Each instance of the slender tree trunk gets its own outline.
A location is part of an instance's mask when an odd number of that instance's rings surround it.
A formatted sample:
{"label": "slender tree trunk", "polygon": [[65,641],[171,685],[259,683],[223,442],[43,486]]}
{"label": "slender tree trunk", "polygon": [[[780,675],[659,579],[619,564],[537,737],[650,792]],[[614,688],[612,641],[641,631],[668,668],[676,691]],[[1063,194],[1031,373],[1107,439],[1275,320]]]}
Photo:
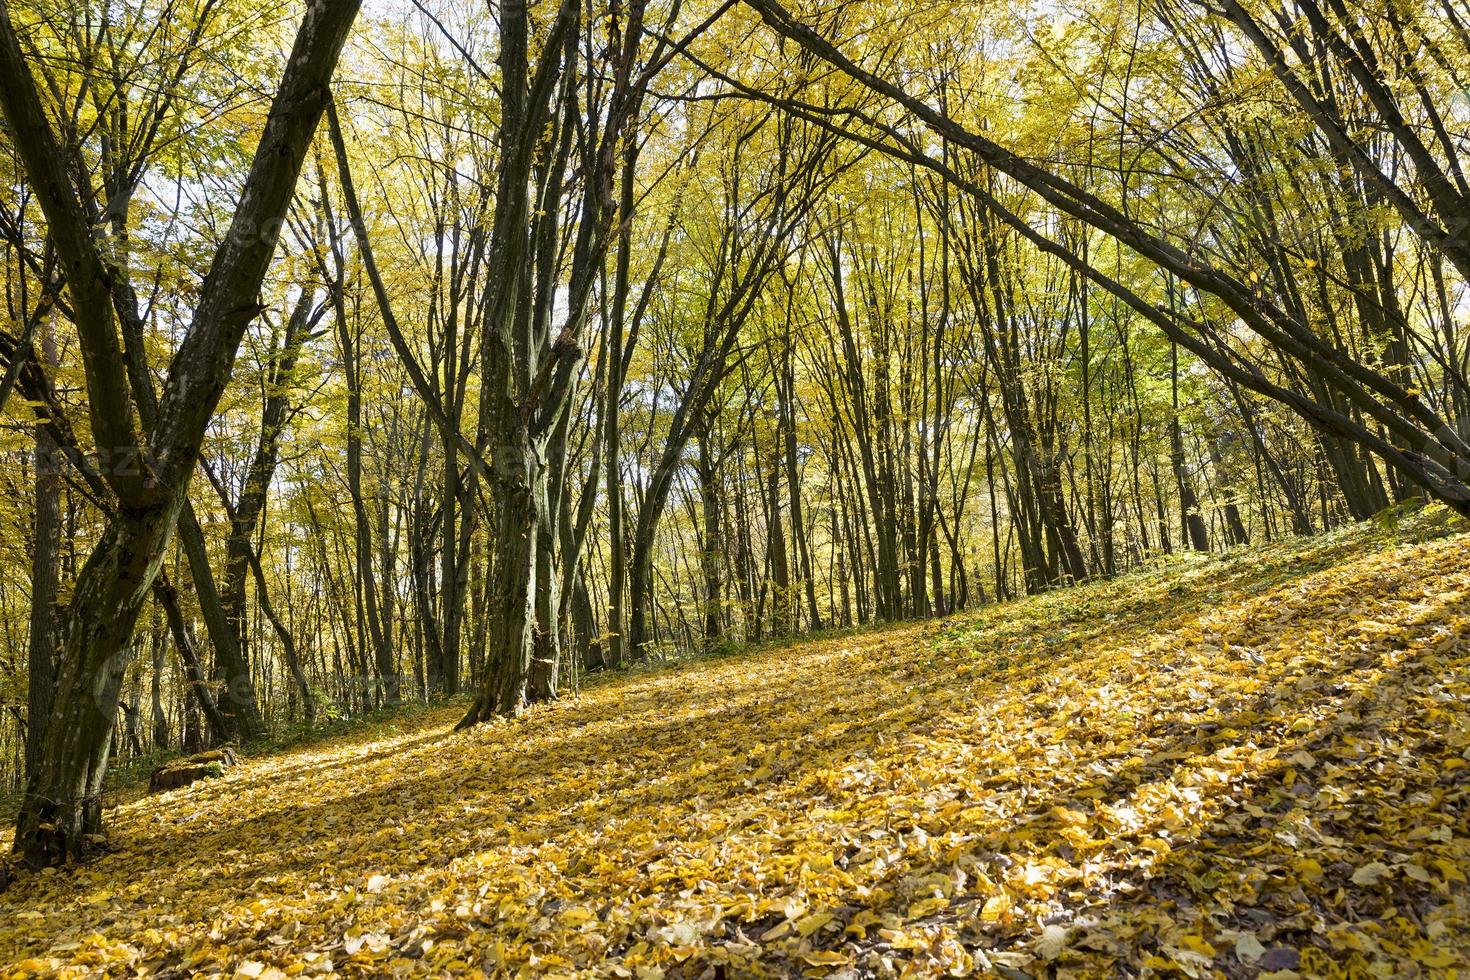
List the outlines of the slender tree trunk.
{"label": "slender tree trunk", "polygon": [[698,454],[697,467],[703,521],[701,563],[703,582],[703,631],[706,646],[714,646],[723,635],[723,588],[722,573],[724,558],[723,508],[719,465],[719,449],[714,444],[714,420],[708,413],[697,439]]}
{"label": "slender tree trunk", "polygon": [[162,611],[156,604],[150,631],[151,657],[150,693],[151,697],[151,742],[155,751],[168,748],[170,739],[168,719],[163,699],[163,687],[162,683],[166,649],[166,634],[161,619]]}
{"label": "slender tree trunk", "polygon": [[235,671],[244,667],[248,677],[248,632],[246,626],[246,579],[249,572],[249,556],[254,548],[253,539],[264,511],[279,457],[279,444],[289,409],[288,392],[300,346],[313,322],[311,291],[303,289],[289,318],[275,358],[268,372],[266,401],[263,409],[259,437],[240,498],[233,508],[220,599],[223,612],[236,649],[241,653]]}
{"label": "slender tree trunk", "polygon": [[39,771],[44,750],[44,736],[52,709],[57,670],[56,603],[61,540],[60,473],[61,458],[48,427],[38,425],[35,430],[35,498],[27,668],[28,684],[25,765],[28,776]]}
{"label": "slender tree trunk", "polygon": [[815,585],[802,497],[795,416],[795,389],[789,337],[785,349],[783,377],[777,381],[778,399],[783,445],[793,543],[796,551],[797,573],[801,580],[807,609],[808,629],[816,631],[822,629],[822,621],[816,598]]}
{"label": "slender tree trunk", "polygon": [[1179,495],[1183,536],[1195,551],[1206,552],[1210,550],[1207,528],[1186,466],[1185,451],[1179,413],[1178,345],[1171,345],[1171,384],[1172,410],[1170,421],[1171,466]]}

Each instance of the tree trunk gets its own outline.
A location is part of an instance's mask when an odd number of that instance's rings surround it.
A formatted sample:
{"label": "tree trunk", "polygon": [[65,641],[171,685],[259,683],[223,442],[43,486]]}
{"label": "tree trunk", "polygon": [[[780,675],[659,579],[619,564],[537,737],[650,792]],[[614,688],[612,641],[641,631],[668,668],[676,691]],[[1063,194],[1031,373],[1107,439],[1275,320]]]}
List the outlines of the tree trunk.
{"label": "tree trunk", "polygon": [[[101,794],[123,675],[132,652],[131,635],[181,513],[209,420],[229,379],[241,338],[258,311],[256,296],[271,261],[304,155],[324,106],[324,94],[358,7],[355,0],[337,0],[308,6],[231,221],[203,283],[189,331],[174,358],[139,476],[114,468],[108,478],[122,503],[75,580],[53,711],[41,742],[41,761],[30,778],[17,822],[14,849],[33,868],[80,858],[101,829]],[[7,11],[0,5],[0,104],[23,155],[29,183],[40,190],[51,236],[77,276],[67,278],[78,311],[91,410],[105,451],[135,450],[127,373],[117,342],[107,271],[71,188],[62,153],[51,130]]]}
{"label": "tree trunk", "polygon": [[35,500],[27,670],[28,674],[27,725],[25,747],[25,767],[27,775],[38,772],[44,752],[43,739],[52,708],[57,669],[55,621],[61,523],[60,500],[60,455],[48,427],[38,425],[35,430]]}
{"label": "tree trunk", "polygon": [[517,715],[527,704],[527,684],[535,646],[535,543],[539,531],[534,497],[530,439],[523,426],[515,425],[519,430],[500,440],[495,451],[496,467],[494,480],[498,510],[493,563],[488,603],[490,612],[485,674],[477,700],[457,727],[464,728],[500,715]]}
{"label": "tree trunk", "polygon": [[698,455],[697,468],[703,521],[701,563],[703,582],[703,630],[706,647],[713,647],[723,634],[723,587],[722,574],[724,557],[723,510],[720,475],[718,465],[719,450],[714,446],[713,419],[707,416],[697,439]]}

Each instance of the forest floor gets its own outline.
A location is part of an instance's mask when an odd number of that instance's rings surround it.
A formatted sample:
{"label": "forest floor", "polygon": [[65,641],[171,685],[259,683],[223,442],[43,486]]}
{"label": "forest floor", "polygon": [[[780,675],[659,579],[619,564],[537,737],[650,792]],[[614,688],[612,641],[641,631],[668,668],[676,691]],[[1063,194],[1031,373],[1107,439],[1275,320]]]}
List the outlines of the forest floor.
{"label": "forest floor", "polygon": [[0,975],[351,975],[511,973],[642,977],[951,975],[1440,976],[1470,966],[1470,537],[1435,512],[1220,556],[1180,558],[1136,574],[937,621],[723,657],[613,679],[523,717],[453,735],[454,708],[246,761],[223,777],[121,805],[110,812],[113,852],[78,870],[20,877],[0,899]]}

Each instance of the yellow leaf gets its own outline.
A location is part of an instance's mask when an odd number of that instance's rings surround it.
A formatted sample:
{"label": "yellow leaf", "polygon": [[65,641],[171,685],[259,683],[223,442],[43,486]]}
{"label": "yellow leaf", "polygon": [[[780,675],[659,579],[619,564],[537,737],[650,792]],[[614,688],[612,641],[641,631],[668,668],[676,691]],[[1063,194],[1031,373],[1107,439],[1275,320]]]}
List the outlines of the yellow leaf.
{"label": "yellow leaf", "polygon": [[1351,877],[1352,884],[1363,886],[1370,886],[1376,884],[1384,878],[1390,875],[1392,869],[1382,862],[1372,862],[1358,868]]}
{"label": "yellow leaf", "polygon": [[1216,954],[1216,948],[1200,935],[1186,935],[1180,938],[1180,945],[1185,949],[1213,959]]}
{"label": "yellow leaf", "polygon": [[940,896],[936,898],[922,899],[911,904],[907,910],[907,917],[912,920],[922,918],[948,906],[949,900]]}
{"label": "yellow leaf", "polygon": [[1460,962],[1460,956],[1452,950],[1441,948],[1435,948],[1429,950],[1415,953],[1415,959],[1422,965],[1433,968],[1445,968],[1455,965]]}
{"label": "yellow leaf", "polygon": [[1320,881],[1324,876],[1324,871],[1321,865],[1317,860],[1308,857],[1295,860],[1292,865],[1300,877],[1310,882]]}
{"label": "yellow leaf", "polygon": [[1409,863],[1400,867],[1406,877],[1419,882],[1430,882],[1432,879],[1428,871],[1418,864]]}
{"label": "yellow leaf", "polygon": [[864,909],[855,915],[843,931],[845,935],[849,934],[854,935],[861,939],[866,937],[868,927],[881,921],[881,917],[871,909]]}
{"label": "yellow leaf", "polygon": [[833,919],[833,915],[829,912],[815,912],[799,920],[795,925],[795,930],[800,937],[805,938],[810,936]]}
{"label": "yellow leaf", "polygon": [[1440,871],[1445,880],[1465,884],[1467,880],[1465,874],[1456,863],[1442,859],[1435,859],[1432,863],[1436,869]]}
{"label": "yellow leaf", "polygon": [[982,921],[989,923],[996,923],[1002,921],[1003,917],[1007,917],[1012,905],[1012,901],[1007,893],[1003,892],[987,899],[982,907],[981,916]]}

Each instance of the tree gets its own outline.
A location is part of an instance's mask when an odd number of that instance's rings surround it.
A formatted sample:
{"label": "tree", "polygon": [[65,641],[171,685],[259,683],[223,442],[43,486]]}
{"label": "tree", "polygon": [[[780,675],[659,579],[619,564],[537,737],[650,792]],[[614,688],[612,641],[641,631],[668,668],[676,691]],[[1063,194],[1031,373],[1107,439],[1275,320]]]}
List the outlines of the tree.
{"label": "tree", "polygon": [[116,513],[81,571],[71,600],[53,711],[46,723],[40,766],[29,776],[14,847],[31,866],[58,864],[79,856],[101,828],[100,786],[106,770],[118,691],[132,653],[131,634],[185,500],[207,423],[227,382],[241,337],[258,310],[256,295],[274,252],[279,228],[326,97],[328,82],[357,11],[356,0],[323,0],[310,6],[300,28],[228,232],[217,249],[194,312],[191,328],[173,361],[153,429],[145,436],[139,429],[113,310],[112,283],[123,271],[110,266],[91,235],[66,162],[21,49],[7,4],[0,9],[0,104],[46,218],[48,234],[65,270],[85,365],[90,415],[105,481],[118,500]]}
{"label": "tree", "polygon": [[964,126],[916,98],[897,85],[860,66],[820,34],[799,22],[775,0],[746,0],[774,30],[912,114],[943,139],[1021,184],[1063,213],[1098,229],[1198,291],[1215,299],[1285,356],[1311,361],[1329,390],[1384,426],[1396,441],[1389,441],[1331,406],[1280,386],[1215,343],[1209,325],[1162,311],[1139,295],[1032,230],[981,186],[953,173],[890,128],[882,131],[903,158],[946,174],[1043,250],[1058,252],[1097,284],[1120,298],[1176,341],[1236,382],[1287,403],[1324,431],[1370,450],[1409,479],[1460,512],[1470,514],[1470,446],[1415,393],[1357,360],[1271,301],[1255,295],[1245,283],[1213,265],[1193,257],[1147,229],[1121,209],[1067,179],[1028,162],[991,139]]}

